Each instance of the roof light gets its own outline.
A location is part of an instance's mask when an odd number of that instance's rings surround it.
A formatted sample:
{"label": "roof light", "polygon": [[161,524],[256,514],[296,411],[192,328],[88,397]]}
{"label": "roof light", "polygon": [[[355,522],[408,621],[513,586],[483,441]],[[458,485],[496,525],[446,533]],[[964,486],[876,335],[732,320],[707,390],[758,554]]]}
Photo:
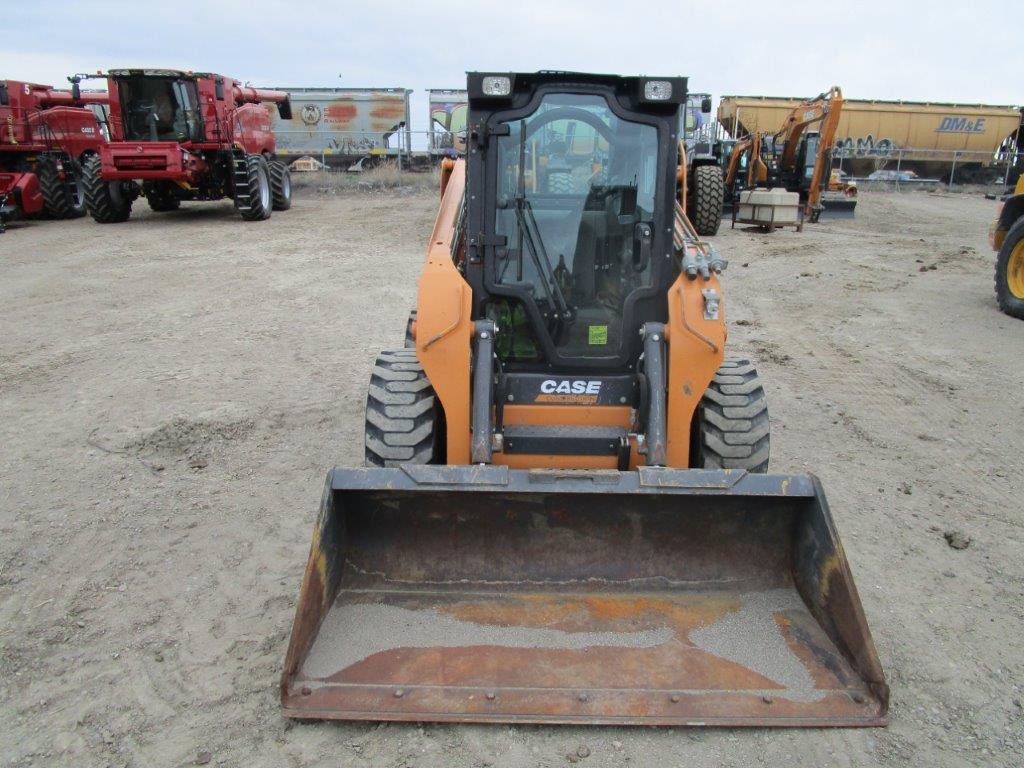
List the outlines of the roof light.
{"label": "roof light", "polygon": [[666,101],[670,99],[672,95],[672,82],[664,80],[652,80],[644,82],[644,98],[653,101]]}
{"label": "roof light", "polygon": [[511,78],[507,76],[485,76],[482,81],[482,91],[485,96],[508,96],[511,92]]}

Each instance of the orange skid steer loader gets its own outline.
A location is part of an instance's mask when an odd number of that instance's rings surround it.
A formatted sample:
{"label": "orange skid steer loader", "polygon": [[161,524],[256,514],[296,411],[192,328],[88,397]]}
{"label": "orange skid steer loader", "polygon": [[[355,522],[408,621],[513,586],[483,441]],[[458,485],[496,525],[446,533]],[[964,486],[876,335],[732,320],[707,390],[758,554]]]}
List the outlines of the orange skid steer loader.
{"label": "orange skid steer loader", "polygon": [[534,74],[469,74],[468,159],[444,162],[439,214],[430,240],[407,347],[381,353],[373,369],[366,410],[366,468],[335,468],[328,476],[281,681],[284,713],[298,718],[483,722],[816,726],[884,725],[889,692],[822,488],[812,475],[768,475],[768,419],[761,381],[750,361],[726,357],[720,255],[698,238],[685,216],[686,160],[680,161],[678,112],[686,97],[686,80],[543,72]]}

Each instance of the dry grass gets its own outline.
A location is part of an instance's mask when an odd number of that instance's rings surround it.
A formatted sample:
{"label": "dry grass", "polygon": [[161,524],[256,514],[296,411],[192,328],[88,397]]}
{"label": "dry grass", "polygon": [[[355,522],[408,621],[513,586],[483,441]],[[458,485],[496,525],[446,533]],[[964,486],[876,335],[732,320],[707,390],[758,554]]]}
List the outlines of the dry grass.
{"label": "dry grass", "polygon": [[370,169],[360,172],[351,172],[335,170],[327,170],[292,174],[293,185],[298,188],[310,188],[326,194],[336,194],[341,191],[350,191],[371,192],[392,190],[405,191],[437,190],[439,186],[439,172],[436,167],[420,171],[399,170],[397,163],[389,161]]}

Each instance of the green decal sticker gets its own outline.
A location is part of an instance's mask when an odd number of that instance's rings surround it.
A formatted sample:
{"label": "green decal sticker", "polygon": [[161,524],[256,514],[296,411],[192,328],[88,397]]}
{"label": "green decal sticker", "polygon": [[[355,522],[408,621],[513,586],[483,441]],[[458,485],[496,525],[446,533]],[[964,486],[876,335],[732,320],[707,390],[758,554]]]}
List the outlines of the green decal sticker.
{"label": "green decal sticker", "polygon": [[589,328],[589,345],[607,345],[608,341],[608,325],[591,325]]}

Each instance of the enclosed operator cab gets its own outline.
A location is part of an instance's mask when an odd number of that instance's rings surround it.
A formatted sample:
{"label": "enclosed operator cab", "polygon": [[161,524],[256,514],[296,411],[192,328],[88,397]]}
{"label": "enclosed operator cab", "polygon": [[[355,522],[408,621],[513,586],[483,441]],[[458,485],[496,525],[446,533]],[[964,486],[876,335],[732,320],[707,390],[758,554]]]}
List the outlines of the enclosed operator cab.
{"label": "enclosed operator cab", "polygon": [[166,141],[183,142],[204,140],[203,119],[201,112],[196,78],[180,72],[159,70],[121,70],[111,72],[111,78],[116,84],[125,141]]}
{"label": "enclosed operator cab", "polygon": [[499,339],[498,356],[509,372],[558,369],[620,372],[638,358],[641,346],[638,332],[644,321],[666,319],[662,295],[677,275],[671,252],[679,105],[685,98],[685,79],[665,80],[645,94],[641,79],[583,77],[573,89],[566,89],[564,75],[538,73],[528,88],[513,89],[506,94],[489,93],[485,80],[470,78],[471,151],[484,153],[484,163],[469,162],[467,216],[470,227],[482,233],[482,241],[469,247],[467,273],[479,314],[509,331]]}

